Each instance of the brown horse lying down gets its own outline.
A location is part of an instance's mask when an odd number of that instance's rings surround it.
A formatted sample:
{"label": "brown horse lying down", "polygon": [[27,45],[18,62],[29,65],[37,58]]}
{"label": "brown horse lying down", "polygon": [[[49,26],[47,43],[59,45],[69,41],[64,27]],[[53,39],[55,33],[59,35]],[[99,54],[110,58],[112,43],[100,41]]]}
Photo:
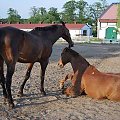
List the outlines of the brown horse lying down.
{"label": "brown horse lying down", "polygon": [[115,101],[120,101],[120,73],[115,74],[113,73],[103,73],[99,71],[93,66],[88,63],[84,58],[75,51],[71,49],[67,48],[65,48],[61,54],[61,57],[58,63],[58,65],[61,67],[65,67],[63,66],[70,62],[72,66],[73,70],[73,73],[67,75],[64,79],[60,81],[60,87],[62,88],[64,84],[64,83],[67,79],[71,79],[72,83],[72,86],[65,89],[64,88],[64,93],[68,96],[74,96],[79,95],[83,92],[84,92],[89,96],[95,99],[101,99],[106,98]]}

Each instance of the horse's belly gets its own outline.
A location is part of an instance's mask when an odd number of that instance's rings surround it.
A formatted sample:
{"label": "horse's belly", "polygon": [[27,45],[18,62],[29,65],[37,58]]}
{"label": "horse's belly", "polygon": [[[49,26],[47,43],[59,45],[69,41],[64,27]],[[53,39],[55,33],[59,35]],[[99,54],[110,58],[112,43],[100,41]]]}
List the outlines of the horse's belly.
{"label": "horse's belly", "polygon": [[19,56],[18,62],[23,63],[31,63],[35,62],[35,61],[28,59],[20,58]]}
{"label": "horse's belly", "polygon": [[30,56],[30,55],[21,56],[21,54],[18,59],[18,62],[25,63],[33,63],[37,61],[37,56],[33,55]]}

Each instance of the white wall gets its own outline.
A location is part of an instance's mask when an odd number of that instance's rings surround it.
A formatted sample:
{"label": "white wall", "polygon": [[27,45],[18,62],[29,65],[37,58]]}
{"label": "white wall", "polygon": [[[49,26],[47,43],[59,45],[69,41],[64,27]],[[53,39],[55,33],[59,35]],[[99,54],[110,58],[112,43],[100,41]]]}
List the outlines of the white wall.
{"label": "white wall", "polygon": [[71,35],[71,37],[75,37],[79,35],[80,34],[80,30],[69,30]]}
{"label": "white wall", "polygon": [[34,29],[21,29],[21,30],[25,31],[29,31],[28,32]]}
{"label": "white wall", "polygon": [[[87,30],[87,35],[91,34],[90,33],[90,29],[91,30],[86,24],[82,29],[82,30],[78,29],[70,29],[69,31],[72,39],[76,39],[77,38],[82,34],[83,34],[83,30],[86,30]],[[28,31],[28,32],[32,30],[33,29],[22,29],[20,30]]]}
{"label": "white wall", "polygon": [[92,34],[92,27],[90,25],[86,25],[81,29],[82,31],[81,32],[83,35],[83,30],[87,30],[87,36],[91,36]]}
{"label": "white wall", "polygon": [[[97,33],[97,37],[101,39],[105,39],[106,29],[109,27],[113,27],[117,28],[116,25],[116,23],[100,23],[98,20],[98,24],[97,28],[98,26]],[[118,34],[117,37],[117,39],[120,39],[120,34]]]}

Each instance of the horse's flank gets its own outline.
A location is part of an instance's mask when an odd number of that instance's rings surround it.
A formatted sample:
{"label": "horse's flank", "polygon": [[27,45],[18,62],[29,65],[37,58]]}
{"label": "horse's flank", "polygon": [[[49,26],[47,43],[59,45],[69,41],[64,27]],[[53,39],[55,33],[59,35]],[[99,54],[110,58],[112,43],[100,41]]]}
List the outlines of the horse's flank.
{"label": "horse's flank", "polygon": [[119,94],[120,88],[120,76],[119,74],[109,73],[111,74],[107,73],[103,73],[97,70],[94,66],[90,65],[86,70],[83,75],[82,77],[82,81],[81,84],[82,88],[86,93],[87,94],[91,97],[97,99],[101,99],[106,98],[116,101],[120,101],[120,92]]}

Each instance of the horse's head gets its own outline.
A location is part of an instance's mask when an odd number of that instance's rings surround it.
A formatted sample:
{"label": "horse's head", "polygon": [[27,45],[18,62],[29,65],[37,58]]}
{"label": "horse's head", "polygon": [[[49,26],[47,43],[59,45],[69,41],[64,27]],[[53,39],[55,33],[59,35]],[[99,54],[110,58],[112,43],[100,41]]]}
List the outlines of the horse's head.
{"label": "horse's head", "polygon": [[64,48],[61,54],[61,56],[58,62],[58,65],[62,68],[63,67],[68,63],[72,61],[72,57],[73,58],[77,59],[75,58],[79,56],[79,53],[78,53],[70,48],[66,47],[67,48]]}
{"label": "horse's head", "polygon": [[61,67],[61,68],[65,66],[69,61],[70,63],[70,58],[69,49],[71,48],[66,48],[68,47],[64,48],[61,54],[61,56],[58,62],[59,67]]}
{"label": "horse's head", "polygon": [[63,30],[62,31],[63,33],[61,37],[66,40],[69,44],[69,48],[74,46],[74,44],[71,38],[71,36],[69,31],[65,25],[65,23],[63,21],[62,24]]}

